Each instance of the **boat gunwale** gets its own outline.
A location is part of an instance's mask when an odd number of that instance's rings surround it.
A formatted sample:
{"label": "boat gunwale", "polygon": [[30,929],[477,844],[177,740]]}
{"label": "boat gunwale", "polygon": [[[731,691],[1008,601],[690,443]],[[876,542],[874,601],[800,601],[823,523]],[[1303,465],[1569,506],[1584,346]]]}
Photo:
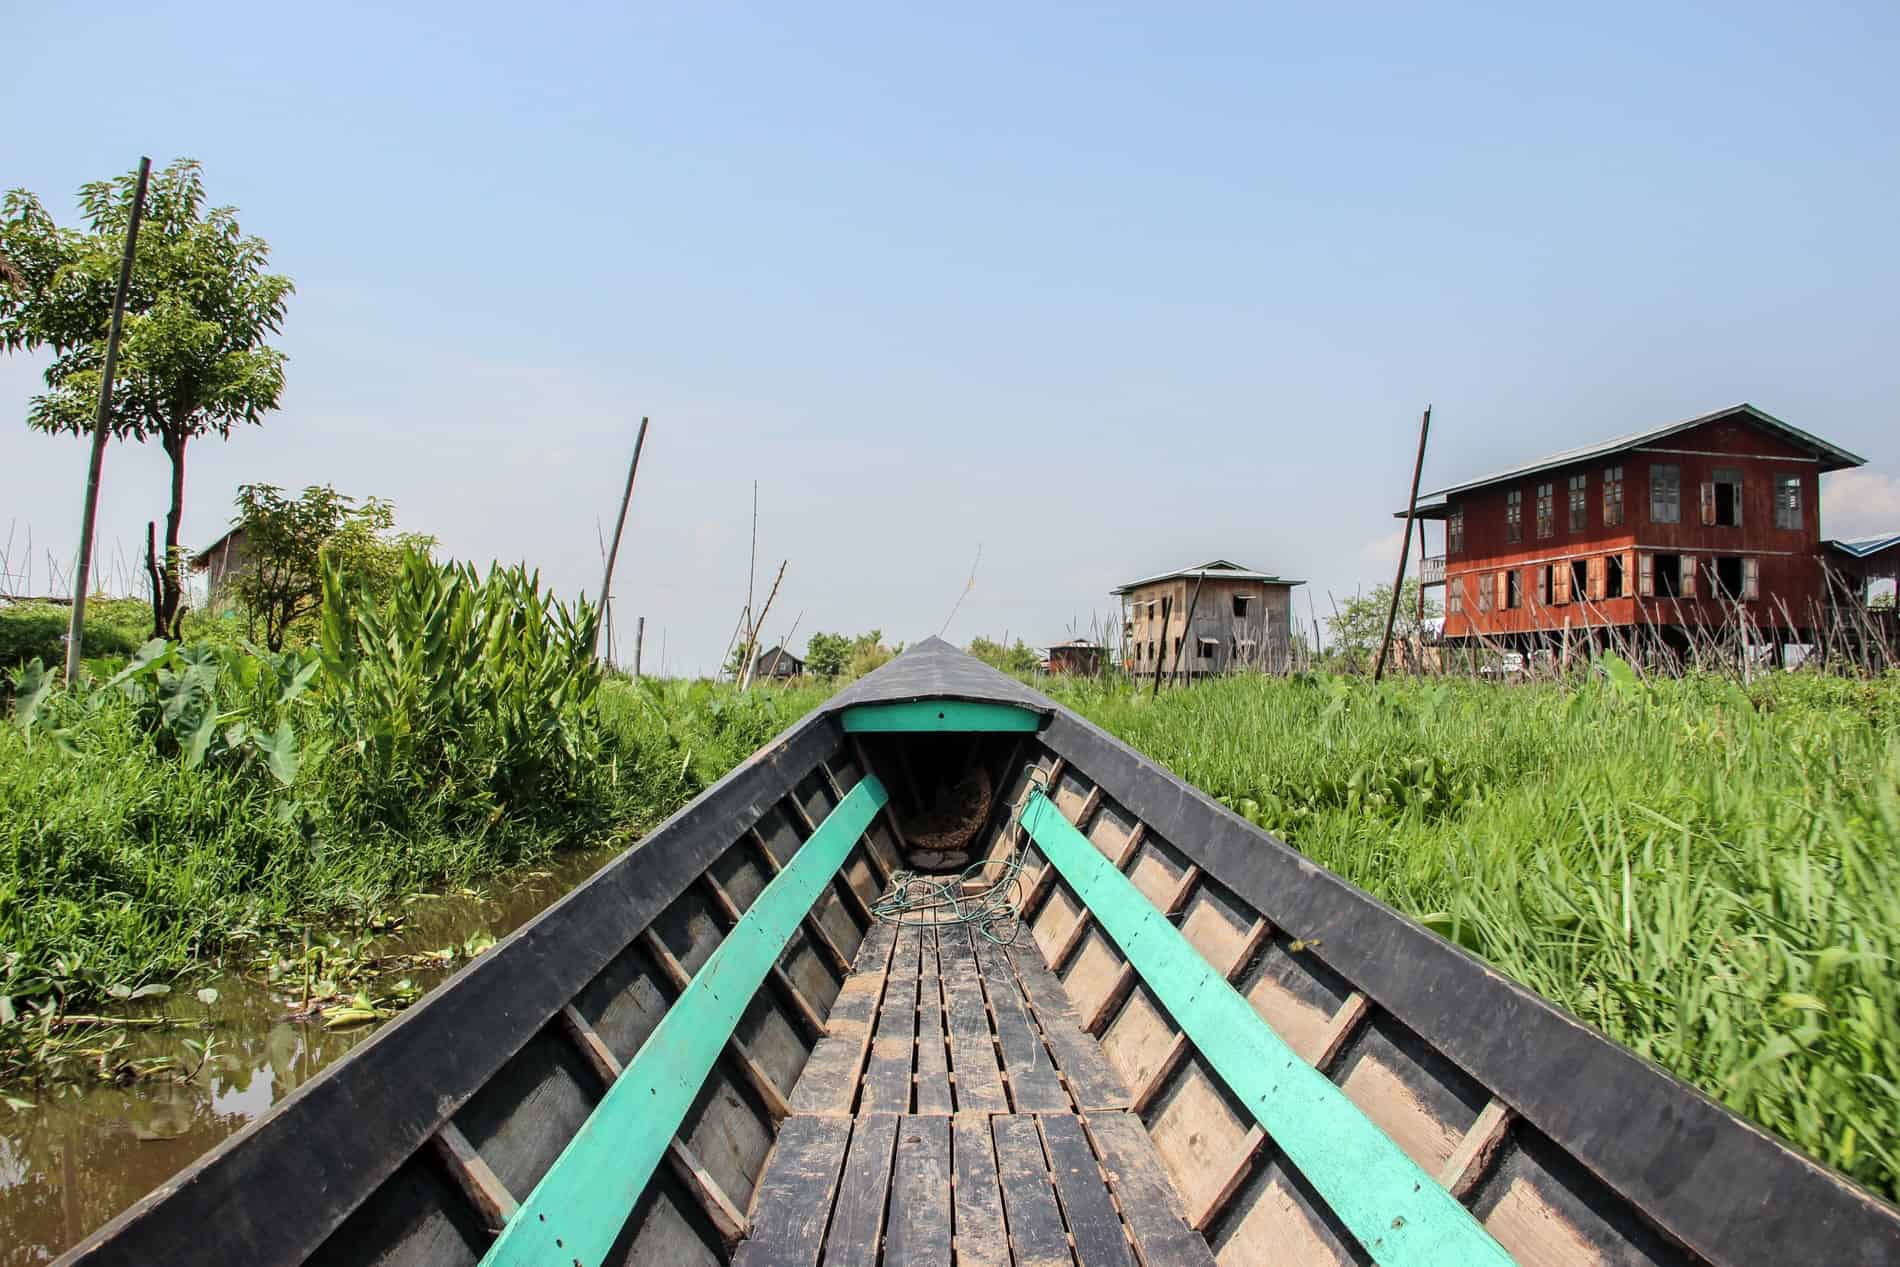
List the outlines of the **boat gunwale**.
{"label": "boat gunwale", "polygon": [[[1058,705],[1041,743],[1278,929],[1304,941],[1306,950],[1487,1089],[1657,1227],[1714,1264],[1765,1262],[1774,1258],[1877,1262],[1900,1243],[1900,1209],[1733,1112],[1696,1088],[1337,875],[1067,708]],[[1817,1246],[1817,1226],[1829,1240]]]}
{"label": "boat gunwale", "polygon": [[503,1068],[721,856],[844,744],[834,710],[824,706],[796,721],[578,886],[452,975],[422,1000],[60,1256],[56,1264],[142,1264],[306,1259]]}

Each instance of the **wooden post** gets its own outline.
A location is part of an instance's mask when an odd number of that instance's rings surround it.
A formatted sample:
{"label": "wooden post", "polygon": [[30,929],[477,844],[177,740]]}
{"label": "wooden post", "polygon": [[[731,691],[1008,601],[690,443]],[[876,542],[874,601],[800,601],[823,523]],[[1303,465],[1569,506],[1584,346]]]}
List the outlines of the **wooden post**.
{"label": "wooden post", "polygon": [[611,581],[623,533],[649,419],[643,416],[640,423],[615,531],[607,555],[603,580],[599,598],[603,611],[603,627],[610,627],[610,593]]}
{"label": "wooden post", "polygon": [[1390,644],[1403,582],[1416,510],[1416,502],[1429,428],[1431,408],[1428,404],[1423,413],[1402,544],[1382,642],[1375,665],[1374,682],[1381,680]]}
{"label": "wooden post", "polygon": [[633,676],[637,681],[641,676],[641,668],[644,634],[645,617],[640,615],[637,619],[633,669]]}
{"label": "wooden post", "polygon": [[[1192,651],[1198,654],[1198,638],[1192,648],[1186,645],[1188,639],[1194,638],[1193,627],[1194,614],[1198,606],[1198,597],[1205,579],[1205,570],[1197,579],[1189,601],[1188,608],[1184,616],[1184,631],[1182,652]],[[1182,653],[1177,653],[1175,671],[1187,685],[1192,685],[1192,670]]]}
{"label": "wooden post", "polygon": [[750,636],[747,641],[744,663],[739,680],[739,687],[742,692],[749,689],[755,665],[755,659],[757,652],[758,632],[763,626],[767,615],[781,583],[788,561],[783,561],[778,571],[777,576],[757,620],[753,622]]}
{"label": "wooden post", "polygon": [[74,593],[66,651],[65,678],[69,686],[75,682],[81,666],[84,618],[104,452],[108,438],[112,391],[124,316],[151,165],[150,157],[141,157],[127,235],[115,292],[91,446],[74,583]]}

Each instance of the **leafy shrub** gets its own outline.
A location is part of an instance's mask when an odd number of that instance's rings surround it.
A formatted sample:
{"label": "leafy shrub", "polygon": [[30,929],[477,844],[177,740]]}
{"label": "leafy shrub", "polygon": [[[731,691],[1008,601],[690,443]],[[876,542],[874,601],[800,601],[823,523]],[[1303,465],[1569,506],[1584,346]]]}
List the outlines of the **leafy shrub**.
{"label": "leafy shrub", "polygon": [[[20,667],[37,658],[47,665],[62,666],[65,656],[65,639],[70,623],[70,608],[58,603],[32,602],[0,606],[0,670]],[[151,628],[151,608],[139,599],[107,599],[89,598],[83,648],[86,658],[128,656],[142,644]]]}

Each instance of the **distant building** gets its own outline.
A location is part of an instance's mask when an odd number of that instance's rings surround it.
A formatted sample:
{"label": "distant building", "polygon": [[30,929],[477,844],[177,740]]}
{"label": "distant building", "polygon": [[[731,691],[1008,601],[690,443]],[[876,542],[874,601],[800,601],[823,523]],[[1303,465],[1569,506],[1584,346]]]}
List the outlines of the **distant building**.
{"label": "distant building", "polygon": [[192,572],[207,574],[207,600],[214,600],[250,566],[251,561],[246,545],[246,531],[241,525],[230,529],[208,546],[190,558],[189,565]]}
{"label": "distant building", "polygon": [[800,676],[805,672],[805,662],[781,647],[775,647],[759,654],[755,662],[753,677],[784,679]]}
{"label": "distant building", "polygon": [[1097,675],[1101,670],[1104,656],[1102,646],[1080,638],[1048,647],[1047,671],[1052,674]]}
{"label": "distant building", "polygon": [[1445,553],[1425,561],[1421,581],[1445,589],[1445,642],[1479,642],[1519,652],[1594,641],[1604,629],[1623,637],[1681,648],[1695,630],[1729,628],[1740,614],[1768,639],[1806,641],[1825,606],[1819,507],[1819,475],[1864,464],[1862,459],[1745,403],[1691,419],[1569,450],[1424,495],[1417,517],[1444,523]]}
{"label": "distant building", "polygon": [[1132,581],[1113,590],[1123,603],[1124,666],[1132,673],[1221,673],[1250,668],[1276,673],[1288,665],[1290,645],[1291,588],[1304,582],[1252,570],[1229,560],[1217,559],[1197,566]]}
{"label": "distant building", "polygon": [[1864,607],[1870,606],[1876,597],[1876,590],[1892,595],[1900,579],[1900,531],[1853,539],[1823,541],[1823,558],[1830,574],[1830,587],[1836,602],[1854,602]]}

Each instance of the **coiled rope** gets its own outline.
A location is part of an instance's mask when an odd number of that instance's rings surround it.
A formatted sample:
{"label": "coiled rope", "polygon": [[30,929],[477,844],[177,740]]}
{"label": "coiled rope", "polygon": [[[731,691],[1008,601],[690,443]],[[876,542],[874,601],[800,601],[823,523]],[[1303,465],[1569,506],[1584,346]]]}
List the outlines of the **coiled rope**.
{"label": "coiled rope", "polygon": [[870,908],[874,918],[899,926],[967,925],[996,945],[1011,946],[1018,935],[1023,894],[1021,876],[1024,869],[1020,820],[1032,792],[1047,789],[1047,775],[1039,769],[1031,771],[1020,798],[1010,814],[1006,830],[1011,833],[1010,852],[1001,859],[980,859],[948,878],[921,875],[907,870],[893,871],[889,890]]}

